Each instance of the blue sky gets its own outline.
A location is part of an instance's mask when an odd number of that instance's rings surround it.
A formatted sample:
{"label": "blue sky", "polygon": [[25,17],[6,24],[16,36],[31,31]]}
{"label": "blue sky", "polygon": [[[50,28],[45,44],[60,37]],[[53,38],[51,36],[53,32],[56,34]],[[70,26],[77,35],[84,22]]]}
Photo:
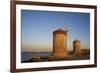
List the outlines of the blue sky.
{"label": "blue sky", "polygon": [[[73,40],[78,39],[81,41],[81,48],[85,48],[89,49],[90,47],[90,14],[88,13],[71,12],[64,12],[56,11],[58,12],[54,11],[46,11],[30,10],[21,10],[21,27],[22,31],[21,29],[22,40],[21,38],[22,42],[22,51],[26,51],[43,50],[52,50],[53,46],[53,31],[54,31],[60,28],[65,28],[66,25],[68,27],[72,29],[70,31],[69,29],[68,36],[68,48],[69,50],[73,48],[72,44]],[[64,23],[63,21],[64,19]]]}

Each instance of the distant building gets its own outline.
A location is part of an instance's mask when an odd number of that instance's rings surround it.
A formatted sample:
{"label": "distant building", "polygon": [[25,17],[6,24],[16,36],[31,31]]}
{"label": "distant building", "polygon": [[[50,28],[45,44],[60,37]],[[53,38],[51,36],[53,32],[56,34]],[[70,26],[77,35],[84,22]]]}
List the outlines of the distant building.
{"label": "distant building", "polygon": [[73,51],[74,55],[75,55],[79,56],[81,51],[81,44],[80,40],[77,40],[77,39],[73,41]]}
{"label": "distant building", "polygon": [[67,49],[67,32],[60,28],[60,29],[57,30],[53,32],[53,56],[58,57],[62,57],[60,58],[67,57],[68,56]]}

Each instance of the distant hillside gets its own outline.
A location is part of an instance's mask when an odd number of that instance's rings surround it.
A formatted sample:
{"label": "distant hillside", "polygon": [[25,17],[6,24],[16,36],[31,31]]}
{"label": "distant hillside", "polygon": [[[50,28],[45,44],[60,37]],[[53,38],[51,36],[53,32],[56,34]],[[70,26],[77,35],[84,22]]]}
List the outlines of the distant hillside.
{"label": "distant hillside", "polygon": [[[89,55],[90,53],[90,49],[81,49],[81,55]],[[68,52],[71,56],[73,54],[73,50],[69,50]]]}
{"label": "distant hillside", "polygon": [[84,55],[90,54],[90,49],[81,49],[81,54]]}

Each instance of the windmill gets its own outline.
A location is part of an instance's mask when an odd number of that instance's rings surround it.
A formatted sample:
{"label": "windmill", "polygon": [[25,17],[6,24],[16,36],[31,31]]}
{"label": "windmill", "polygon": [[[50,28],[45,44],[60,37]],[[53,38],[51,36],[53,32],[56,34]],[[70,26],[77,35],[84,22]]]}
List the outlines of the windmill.
{"label": "windmill", "polygon": [[62,18],[60,22],[64,23],[63,24],[63,28],[58,29],[53,32],[53,56],[59,57],[64,58],[62,57],[67,57],[68,56],[67,47],[67,35],[69,34],[66,34],[70,31],[69,30],[66,26],[66,24],[63,18]]}
{"label": "windmill", "polygon": [[[70,27],[69,29],[68,24],[68,22],[67,24],[62,16],[61,19],[63,25],[63,29],[67,34],[66,38],[69,39],[69,43],[71,44],[70,40],[71,42],[71,40],[69,36],[70,34],[69,33],[72,28]],[[62,44],[64,45],[65,41],[67,42],[67,40],[64,40]],[[67,50],[68,44],[67,46],[68,42],[66,45],[67,45],[66,48]],[[66,50],[65,49],[65,51],[66,51]]]}

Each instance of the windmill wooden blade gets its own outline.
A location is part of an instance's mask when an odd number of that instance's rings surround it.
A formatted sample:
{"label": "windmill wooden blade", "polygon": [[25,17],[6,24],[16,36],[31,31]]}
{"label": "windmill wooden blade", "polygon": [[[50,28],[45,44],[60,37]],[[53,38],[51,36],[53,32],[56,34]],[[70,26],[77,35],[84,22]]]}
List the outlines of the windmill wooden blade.
{"label": "windmill wooden blade", "polygon": [[66,31],[68,31],[68,28],[66,23],[63,17],[61,17],[61,18],[63,25],[63,29]]}
{"label": "windmill wooden blade", "polygon": [[[71,45],[71,39],[70,30],[72,30],[72,27],[68,27],[68,23],[66,24],[64,19],[62,18],[63,23],[65,31],[66,31],[67,35],[66,38],[67,38],[66,42],[68,43],[66,44],[67,46],[68,49],[69,45],[67,45],[69,42]],[[66,41],[63,41],[63,45],[64,43]]]}

